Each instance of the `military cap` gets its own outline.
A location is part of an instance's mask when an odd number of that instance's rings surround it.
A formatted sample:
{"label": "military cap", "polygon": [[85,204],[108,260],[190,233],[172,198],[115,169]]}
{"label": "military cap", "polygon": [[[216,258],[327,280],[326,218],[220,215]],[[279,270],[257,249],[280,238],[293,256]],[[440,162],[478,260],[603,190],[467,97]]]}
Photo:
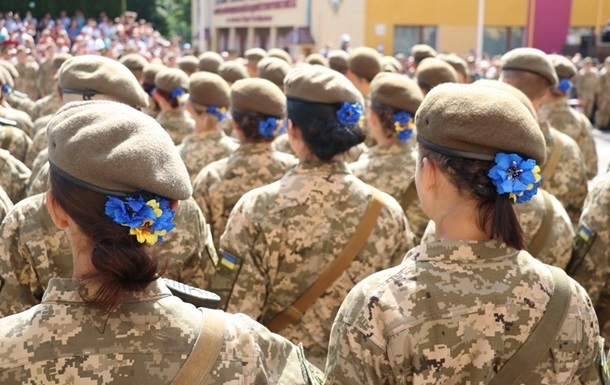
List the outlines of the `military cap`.
{"label": "military cap", "polygon": [[362,95],[346,77],[338,72],[322,66],[303,66],[291,69],[287,75],[284,84],[284,90],[288,99],[292,99],[317,103],[323,103],[330,104],[347,102],[363,104]]}
{"label": "military cap", "polygon": [[177,62],[178,68],[187,73],[187,74],[191,74],[196,72],[199,70],[199,66],[200,60],[196,57],[193,55],[186,55],[188,56],[181,57]]}
{"label": "military cap", "polygon": [[422,102],[424,96],[421,90],[415,82],[404,75],[392,73],[382,72],[375,77],[371,83],[370,87],[371,93],[371,103],[394,108],[409,112],[413,117]]}
{"label": "military cap", "polygon": [[275,57],[268,57],[263,59],[258,63],[257,67],[259,74],[260,78],[268,80],[272,82],[279,87],[283,87],[286,75],[290,69],[290,65],[283,60]]}
{"label": "military cap", "polygon": [[221,55],[217,53],[212,51],[202,53],[198,58],[199,60],[199,69],[202,71],[217,73],[220,66],[224,61]]}
{"label": "military cap", "polygon": [[468,65],[466,61],[457,55],[453,54],[445,55],[441,54],[436,57],[446,62],[453,67],[456,72],[464,76],[464,78],[468,78]]}
{"label": "military cap", "polygon": [[180,88],[188,92],[189,82],[189,78],[184,71],[176,68],[164,68],[155,75],[155,87],[163,91],[170,93],[176,89]]}
{"label": "military cap", "polygon": [[152,118],[123,104],[109,101],[71,102],[61,108],[48,124],[49,158],[52,170],[77,185],[103,194],[118,195],[127,195],[143,190],[169,199],[184,200],[191,196],[192,190],[188,172],[171,138],[161,126]]}
{"label": "military cap", "polygon": [[119,62],[127,67],[131,71],[142,71],[144,67],[148,64],[148,60],[141,55],[133,53],[122,56],[119,60]]}
{"label": "military cap", "polygon": [[219,74],[226,82],[230,83],[234,83],[239,80],[244,79],[249,77],[248,73],[244,65],[240,61],[234,60],[222,64],[219,69]]}
{"label": "military cap", "polygon": [[402,64],[394,57],[392,56],[384,56],[381,58],[382,68],[383,73],[384,72],[401,73],[403,72],[403,68]]}
{"label": "military cap", "polygon": [[98,94],[109,96],[114,100],[134,107],[138,106],[144,108],[148,106],[148,96],[141,87],[138,81],[129,69],[117,61],[105,57],[94,55],[83,55],[70,58],[60,67],[58,74],[58,83],[64,94],[78,94],[89,97]]}
{"label": "military cap", "polygon": [[502,91],[510,93],[518,99],[530,112],[535,119],[537,119],[537,113],[533,105],[528,97],[522,91],[511,85],[507,83],[496,80],[486,79],[481,79],[474,82],[473,85],[485,87]]}
{"label": "military cap", "polygon": [[610,56],[609,56],[605,58],[604,63],[604,64],[608,65],[606,64],[610,64]]}
{"label": "military cap", "polygon": [[0,60],[0,66],[1,66],[7,70],[12,78],[15,79],[19,78],[19,73],[15,66],[10,62],[6,60]]}
{"label": "military cap", "polygon": [[328,60],[325,57],[318,53],[311,53],[305,60],[305,62],[311,65],[321,65],[327,67],[329,66]]}
{"label": "military cap", "polygon": [[553,54],[548,55],[554,67],[556,73],[559,79],[563,79],[565,78],[570,79],[574,77],[578,72],[576,66],[567,58],[561,55]]}
{"label": "military cap", "polygon": [[266,57],[267,57],[267,53],[264,49],[260,48],[250,48],[252,49],[248,49],[245,53],[245,58],[250,61],[259,61]]}
{"label": "military cap", "polygon": [[550,60],[543,51],[533,48],[517,48],[510,51],[503,55],[501,60],[502,70],[509,70],[524,71],[536,74],[548,80],[551,85],[555,86],[558,82],[557,76]]}
{"label": "military cap", "polygon": [[418,132],[417,140],[420,144],[429,149],[446,155],[474,159],[493,161],[498,152],[516,153],[535,160],[539,165],[545,162],[546,150],[544,137],[536,121],[528,110],[517,98],[506,92],[478,86],[457,84],[442,84],[430,91],[423,101],[416,115],[415,122]]}
{"label": "military cap", "polygon": [[374,49],[367,47],[360,47],[350,51],[348,59],[348,70],[358,76],[364,78],[370,81],[381,71],[381,61],[379,53]]}
{"label": "military cap", "polygon": [[253,112],[282,119],[286,113],[286,97],[279,87],[267,80],[258,78],[251,78],[237,81],[231,87],[231,106],[233,110],[244,112]]}
{"label": "military cap", "polygon": [[428,45],[424,44],[417,44],[412,47],[411,51],[411,55],[418,62],[426,58],[432,57],[436,57],[437,53],[435,49]]}
{"label": "military cap", "polygon": [[201,72],[197,72],[191,75],[189,81],[190,100],[194,105],[205,106],[229,107],[231,102],[230,97],[231,89],[225,80],[219,75],[203,71]]}
{"label": "military cap", "polygon": [[292,58],[289,53],[282,49],[277,48],[273,48],[268,51],[268,56],[271,57],[275,57],[283,60],[289,64],[292,64],[293,62]]}
{"label": "military cap", "polygon": [[55,55],[52,61],[51,65],[53,69],[57,71],[63,64],[65,62],[69,59],[72,58],[72,55],[68,53],[60,53],[56,55]]}
{"label": "military cap", "polygon": [[166,66],[162,64],[148,63],[144,68],[142,72],[142,83],[145,85],[154,85],[155,82],[154,82],[156,74],[160,71],[166,68]]}
{"label": "military cap", "polygon": [[593,64],[593,61],[591,57],[585,57],[582,62],[584,64]]}
{"label": "military cap", "polygon": [[421,61],[417,68],[415,75],[419,86],[429,90],[442,83],[454,83],[458,82],[457,73],[454,68],[445,61],[432,57],[428,57]]}
{"label": "military cap", "polygon": [[328,53],[328,59],[330,68],[339,72],[344,73],[348,70],[348,60],[349,56],[347,52],[343,50],[334,50]]}

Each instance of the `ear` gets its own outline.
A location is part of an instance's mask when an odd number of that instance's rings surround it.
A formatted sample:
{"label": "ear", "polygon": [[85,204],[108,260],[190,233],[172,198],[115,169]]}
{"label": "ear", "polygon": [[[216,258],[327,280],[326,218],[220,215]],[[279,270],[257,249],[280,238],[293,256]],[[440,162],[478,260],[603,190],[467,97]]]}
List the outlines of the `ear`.
{"label": "ear", "polygon": [[439,184],[439,171],[435,164],[426,157],[421,160],[420,167],[420,179],[418,189],[421,189],[422,193],[428,193],[433,191]]}
{"label": "ear", "polygon": [[180,203],[178,200],[170,200],[169,205],[172,210],[177,211],[178,207]]}
{"label": "ear", "polygon": [[294,125],[292,121],[293,120],[288,119],[287,129],[287,133],[290,139],[300,139],[301,137],[300,129],[299,131]]}
{"label": "ear", "polygon": [[66,212],[60,206],[56,200],[53,195],[52,190],[48,190],[46,193],[46,201],[45,201],[47,209],[52,219],[56,226],[62,230],[66,229],[69,225],[68,220],[68,216]]}

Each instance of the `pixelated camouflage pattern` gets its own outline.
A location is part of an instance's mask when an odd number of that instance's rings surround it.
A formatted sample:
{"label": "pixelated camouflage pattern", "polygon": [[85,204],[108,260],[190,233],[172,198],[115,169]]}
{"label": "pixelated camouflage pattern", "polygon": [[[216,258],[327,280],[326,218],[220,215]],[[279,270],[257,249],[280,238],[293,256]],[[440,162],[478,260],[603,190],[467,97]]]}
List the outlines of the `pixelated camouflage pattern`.
{"label": "pixelated camouflage pattern", "polygon": [[8,134],[10,137],[7,141],[5,146],[1,147],[8,151],[17,159],[22,162],[24,162],[27,153],[32,145],[32,140],[25,132],[20,129],[16,127],[0,126],[0,145],[3,145]]}
{"label": "pixelated camouflage pattern", "polygon": [[53,58],[48,58],[40,63],[38,72],[37,77],[38,86],[40,91],[41,96],[45,97],[51,95],[56,92],[57,84],[57,80],[53,79],[52,72],[53,68],[52,64],[53,62]]}
{"label": "pixelated camouflage pattern", "polygon": [[22,111],[8,107],[0,106],[0,117],[16,121],[17,123],[17,127],[25,132],[31,139],[34,135],[33,132],[34,126],[33,122],[28,114]]}
{"label": "pixelated camouflage pattern", "polygon": [[32,172],[20,161],[14,157],[7,151],[3,149],[0,149],[0,185],[5,191],[13,203],[16,203],[25,197],[26,193],[26,188]]}
{"label": "pixelated camouflage pattern", "polygon": [[42,117],[55,114],[61,107],[63,103],[56,92],[55,92],[36,101],[34,109],[31,115],[32,120],[36,123],[36,120]]}
{"label": "pixelated camouflage pattern", "polygon": [[9,93],[6,97],[6,101],[10,107],[20,111],[25,112],[29,117],[33,114],[35,106],[35,102],[27,96],[27,94],[18,91],[14,91]]}
{"label": "pixelated camouflage pattern", "polygon": [[597,126],[601,128],[606,128],[610,123],[610,74],[605,69],[600,72],[597,81],[596,90],[597,100],[597,104],[598,112],[596,120]]}
{"label": "pixelated camouflage pattern", "polygon": [[581,151],[586,168],[588,179],[593,179],[598,174],[598,159],[591,123],[585,116],[568,105],[567,97],[557,97],[542,105],[538,112],[541,120],[549,122],[550,126],[571,137],[578,145]]}
{"label": "pixelated camouflage pattern", "polygon": [[52,116],[51,114],[47,116],[43,117],[36,120],[34,129],[36,133],[33,138],[31,147],[27,154],[24,162],[28,167],[32,168],[33,165],[36,158],[42,151],[47,149],[48,145],[48,139],[46,129],[46,127]]}
{"label": "pixelated camouflage pattern", "polygon": [[[497,240],[485,241],[443,240],[411,249],[400,266],[370,276],[354,288],[343,303],[333,325],[326,371],[326,384],[465,384],[487,384],[527,338],[544,313],[554,288],[551,273],[546,266],[529,255],[507,247]],[[517,382],[522,385],[601,384],[594,362],[597,355],[598,325],[592,305],[583,288],[571,279],[571,298],[567,316],[557,337],[539,364],[529,373],[525,373]]]}
{"label": "pixelated camouflage pattern", "polygon": [[192,183],[201,170],[206,166],[214,161],[219,160],[228,156],[240,146],[234,139],[228,137],[221,131],[211,131],[191,134],[185,137],[182,142],[178,147],[179,153],[187,168]]}
{"label": "pixelated camouflage pattern", "polygon": [[[345,162],[350,163],[355,162],[364,154],[368,153],[368,147],[363,143],[357,145],[352,147],[347,151],[345,153]],[[273,141],[273,145],[276,150],[296,156],[289,144],[288,135],[285,133],[279,136]]]}
{"label": "pixelated camouflage pattern", "polygon": [[[221,249],[243,260],[243,264],[228,303],[228,312],[244,312],[264,324],[303,294],[320,276],[322,272],[339,254],[353,235],[370,201],[371,188],[355,177],[344,162],[301,162],[277,182],[251,191],[241,198],[232,212],[220,243]],[[383,193],[384,203],[374,229],[365,245],[350,265],[322,296],[308,309],[300,320],[284,329],[281,334],[295,342],[302,342],[310,361],[322,369],[327,352],[331,325],[342,301],[355,284],[374,272],[397,265],[413,245],[409,225],[399,204],[389,195]]]}
{"label": "pixelated camouflage pattern", "polygon": [[36,174],[32,174],[28,185],[26,191],[26,196],[29,197],[42,193],[46,192],[50,187],[49,175],[50,169],[50,165],[47,161],[37,172]]}
{"label": "pixelated camouflage pattern", "polygon": [[39,174],[42,168],[48,163],[49,159],[49,155],[48,148],[45,148],[38,154],[34,160],[34,161],[31,168],[32,174],[35,177]]}
{"label": "pixelated camouflage pattern", "polygon": [[595,95],[599,74],[595,68],[591,68],[590,70],[581,69],[576,78],[574,84],[577,94],[583,106],[584,112],[587,117],[591,117],[595,100]]}
{"label": "pixelated camouflage pattern", "polygon": [[244,315],[223,315],[208,309],[199,310],[173,296],[161,280],[157,280],[141,293],[129,293],[121,305],[109,315],[105,316],[98,311],[87,307],[77,293],[78,283],[76,279],[55,279],[51,281],[41,304],[23,313],[0,320],[0,383],[7,385],[27,383],[46,384],[54,383],[69,384],[107,384],[111,385],[132,384],[166,385],[171,383],[192,350],[202,324],[213,317],[226,316],[226,327],[219,353],[204,384],[312,384],[321,380],[322,374],[304,359],[301,348],[274,334]]}
{"label": "pixelated camouflage pattern", "polygon": [[4,219],[7,213],[12,209],[13,205],[12,201],[10,199],[2,187],[0,185],[0,223]]}
{"label": "pixelated camouflage pattern", "polygon": [[179,111],[163,111],[158,114],[156,118],[157,122],[166,130],[176,145],[180,144],[186,135],[193,134],[195,123],[188,112],[181,110]]}
{"label": "pixelated camouflage pattern", "polygon": [[[363,181],[387,193],[397,200],[402,205],[402,200],[414,178],[416,161],[416,152],[413,152],[411,143],[396,143],[385,147],[374,146],[356,162],[349,165],[354,175]],[[406,208],[405,213],[415,237],[415,244],[419,244],[429,220],[428,216],[424,212],[416,195],[414,201]]]}
{"label": "pixelated camouflage pattern", "polygon": [[37,82],[37,74],[39,69],[39,65],[34,61],[29,60],[24,63],[17,63],[15,67],[19,73],[19,89],[28,95],[29,98],[35,101],[39,98],[40,91]]}
{"label": "pixelated camouflage pattern", "polygon": [[270,143],[244,143],[236,151],[227,158],[211,163],[200,172],[193,184],[193,196],[202,210],[207,221],[210,225],[215,245],[219,245],[220,237],[224,231],[231,211],[237,202],[244,194],[253,189],[279,180],[289,168],[297,164],[297,159],[290,155],[278,151],[274,151]]}

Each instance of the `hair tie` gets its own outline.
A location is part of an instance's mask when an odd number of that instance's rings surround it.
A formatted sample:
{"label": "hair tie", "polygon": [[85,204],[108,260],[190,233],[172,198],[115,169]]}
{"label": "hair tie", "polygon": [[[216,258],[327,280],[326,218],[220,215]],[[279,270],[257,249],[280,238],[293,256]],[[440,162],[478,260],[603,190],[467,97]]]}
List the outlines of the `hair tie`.
{"label": "hair tie", "polygon": [[227,108],[225,107],[210,106],[206,106],[206,113],[213,115],[217,117],[219,122],[223,120],[226,116],[227,112]]}
{"label": "hair tie", "polygon": [[336,114],[337,118],[341,124],[348,125],[352,125],[358,123],[363,115],[363,109],[360,103],[352,103],[344,102],[339,109]]}
{"label": "hair tie", "polygon": [[525,159],[516,154],[498,153],[495,157],[495,166],[491,168],[488,174],[500,195],[509,194],[509,198],[514,202],[521,203],[529,201],[537,192],[542,180],[540,173],[540,168],[533,159]]}
{"label": "hair tie", "polygon": [[412,137],[414,125],[411,120],[411,116],[408,112],[404,111],[399,111],[393,115],[394,128],[400,141],[406,142]]}
{"label": "hair tie", "polygon": [[135,235],[138,242],[153,245],[158,242],[162,242],[165,235],[176,226],[172,223],[175,213],[171,208],[167,199],[156,197],[147,201],[140,195],[135,196],[119,197],[108,195],[108,199],[105,205],[105,214],[118,224],[130,228],[130,235]]}
{"label": "hair tie", "polygon": [[562,78],[557,87],[557,89],[558,89],[565,94],[569,94],[573,87],[572,83],[571,82],[568,78]]}
{"label": "hair tie", "polygon": [[262,136],[267,138],[272,137],[276,137],[283,133],[285,130],[284,120],[270,117],[260,121],[258,127],[259,131]]}

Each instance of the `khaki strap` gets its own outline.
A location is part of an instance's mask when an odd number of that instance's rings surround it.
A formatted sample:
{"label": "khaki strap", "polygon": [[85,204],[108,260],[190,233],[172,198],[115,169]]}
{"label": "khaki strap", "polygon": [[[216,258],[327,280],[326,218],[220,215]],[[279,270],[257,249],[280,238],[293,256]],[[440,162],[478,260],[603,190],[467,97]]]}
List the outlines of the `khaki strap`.
{"label": "khaki strap", "polygon": [[538,258],[540,254],[547,244],[553,225],[553,220],[554,214],[551,197],[549,193],[541,189],[540,192],[544,200],[544,211],[541,225],[527,247],[528,252],[535,257]]}
{"label": "khaki strap", "polygon": [[507,385],[518,384],[523,376],[530,374],[535,367],[544,359],[551,345],[558,335],[562,327],[568,312],[571,295],[571,288],[570,283],[565,272],[559,268],[551,266],[547,266],[551,271],[555,287],[544,314],[535,326],[533,331],[527,339],[501,368],[487,385]]}
{"label": "khaki strap", "polygon": [[400,200],[400,204],[404,212],[406,212],[408,208],[413,202],[417,197],[417,190],[415,185],[414,178],[410,183],[407,189],[403,195],[402,195]]}
{"label": "khaki strap", "polygon": [[581,113],[580,116],[581,124],[584,126],[580,133],[580,134],[577,140],[578,147],[582,150],[585,139],[588,133],[587,129],[589,123],[588,119],[585,115]]}
{"label": "khaki strap", "polygon": [[11,143],[12,143],[14,132],[13,127],[9,126],[5,126],[5,135],[1,144],[0,147],[1,148],[8,150]]}
{"label": "khaki strap", "polygon": [[224,340],[224,336],[226,328],[226,316],[222,311],[218,311],[200,308],[199,310],[203,313],[202,325],[199,334],[191,352],[183,365],[170,385],[202,385],[206,379],[214,364],[218,356]]}
{"label": "khaki strap", "polygon": [[547,179],[551,179],[559,163],[561,156],[562,151],[564,144],[561,135],[554,136],[555,143],[552,151],[547,162],[543,165],[542,170],[542,175]]}
{"label": "khaki strap", "polygon": [[339,255],[334,261],[330,263],[322,273],[319,279],[300,296],[295,302],[273,317],[265,326],[274,333],[278,333],[290,324],[299,320],[307,310],[340,276],[363,248],[374,228],[384,202],[383,196],[379,190],[371,187],[372,196],[367,208],[353,236]]}

